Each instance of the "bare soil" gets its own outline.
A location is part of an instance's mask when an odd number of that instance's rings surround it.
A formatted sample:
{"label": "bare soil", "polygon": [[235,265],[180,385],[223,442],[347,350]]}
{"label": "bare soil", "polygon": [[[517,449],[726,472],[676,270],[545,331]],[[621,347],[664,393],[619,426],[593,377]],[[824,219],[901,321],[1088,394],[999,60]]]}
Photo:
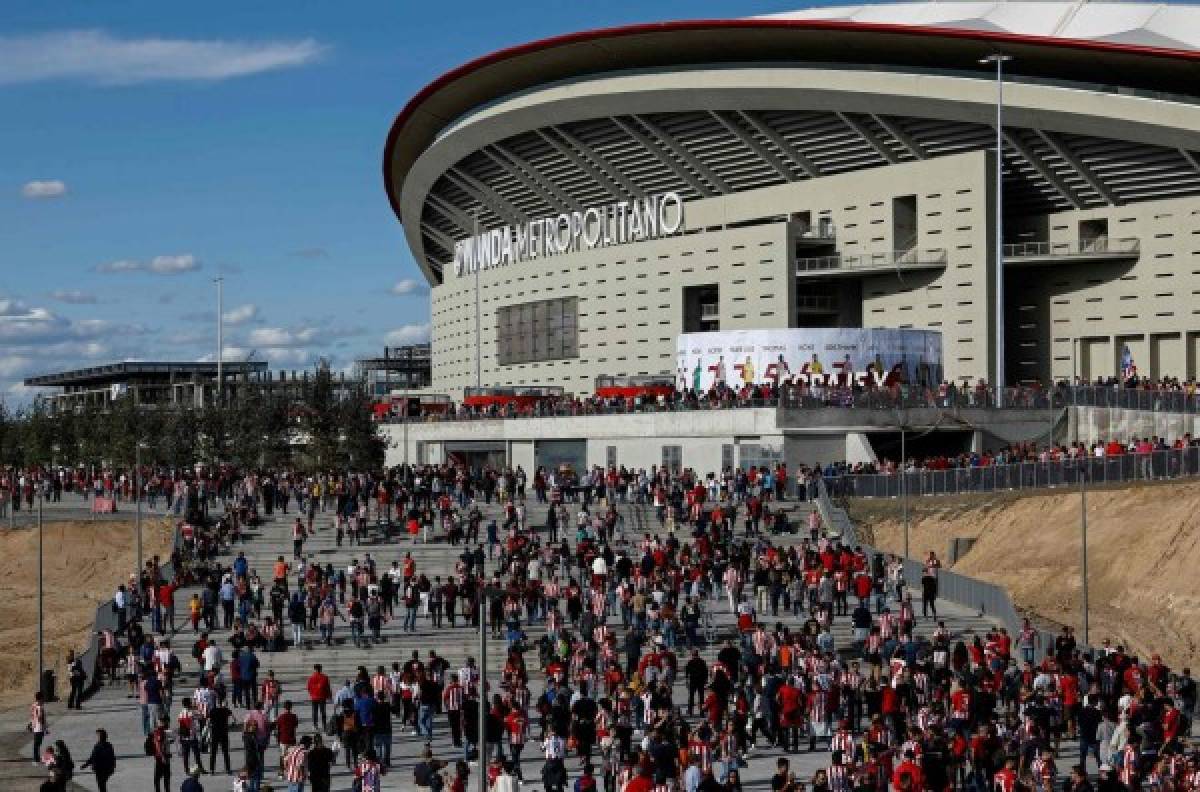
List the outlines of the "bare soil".
{"label": "bare soil", "polygon": [[[67,651],[86,648],[98,604],[111,598],[118,584],[126,582],[136,566],[135,531],[133,521],[57,521],[44,524],[44,633],[46,666],[55,670],[59,680],[59,695],[64,695]],[[37,638],[37,529],[24,528],[0,531],[0,644],[5,654],[0,666],[0,707],[6,708],[28,702],[36,688]],[[148,560],[157,554],[165,561],[171,550],[172,523],[162,518],[142,519],[143,556]]]}
{"label": "bare soil", "polygon": [[[1157,651],[1171,665],[1186,666],[1200,661],[1200,483],[1172,482],[1121,488],[1090,489],[1087,494],[1090,638],[1096,646],[1106,637],[1144,656]],[[1082,635],[1081,536],[1081,497],[1078,490],[1061,490],[1035,494],[1018,493],[910,500],[910,554],[922,557],[931,549],[945,560],[952,538],[976,538],[975,546],[952,567],[957,571],[1005,586],[1019,607],[1049,621],[1073,626]],[[898,501],[852,501],[851,516],[863,525],[864,538],[890,553],[903,551],[903,525]]]}

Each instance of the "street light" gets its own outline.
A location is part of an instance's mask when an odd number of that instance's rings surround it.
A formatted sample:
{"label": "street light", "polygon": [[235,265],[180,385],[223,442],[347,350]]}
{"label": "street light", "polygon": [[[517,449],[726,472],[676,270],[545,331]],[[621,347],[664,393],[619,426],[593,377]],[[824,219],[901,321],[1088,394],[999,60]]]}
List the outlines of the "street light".
{"label": "street light", "polygon": [[480,319],[481,310],[480,281],[479,228],[479,212],[478,207],[473,213],[473,228],[475,252],[474,260],[475,308],[476,379],[475,384],[476,388],[481,388],[481,357],[482,351]]}
{"label": "street light", "polygon": [[223,405],[223,281],[223,277],[218,276],[212,280],[216,284],[217,290],[217,371],[216,396],[215,401],[217,406]]}
{"label": "street light", "polygon": [[37,618],[38,622],[37,635],[38,675],[37,679],[38,689],[45,695],[47,694],[44,677],[45,670],[44,653],[44,591],[43,568],[43,546],[44,542],[43,521],[44,488],[39,486],[38,508],[37,517],[38,541],[37,600]]}
{"label": "street light", "polygon": [[479,704],[477,716],[479,763],[479,792],[488,792],[486,764],[487,741],[486,737],[487,701],[487,638],[488,604],[492,598],[503,595],[503,590],[495,586],[481,586],[479,612],[480,627],[479,638],[479,653],[480,657],[479,674]]}
{"label": "street light", "polygon": [[142,527],[141,522],[141,451],[148,446],[144,441],[138,441],[135,445],[135,469],[134,473],[135,491],[135,523],[137,563],[136,590],[137,613],[140,621],[143,603],[143,589],[142,585],[143,565]]}
{"label": "street light", "polygon": [[1090,645],[1089,636],[1089,615],[1088,560],[1087,489],[1086,483],[1090,464],[1090,458],[1084,455],[1080,475],[1081,519],[1081,578],[1082,608],[1082,634],[1084,647]]}
{"label": "street light", "polygon": [[995,64],[997,94],[996,101],[996,151],[995,174],[995,277],[996,345],[995,382],[997,406],[1003,406],[1004,370],[1004,269],[1003,240],[1003,188],[1002,184],[1003,166],[1003,70],[1004,64],[1013,60],[1013,56],[995,53],[978,60],[980,64]]}

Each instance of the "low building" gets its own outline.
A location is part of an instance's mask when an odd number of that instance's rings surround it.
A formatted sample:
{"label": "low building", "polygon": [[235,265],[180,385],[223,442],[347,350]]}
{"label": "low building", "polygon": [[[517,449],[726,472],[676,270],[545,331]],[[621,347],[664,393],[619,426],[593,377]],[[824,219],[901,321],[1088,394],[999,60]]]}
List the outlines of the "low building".
{"label": "low building", "polygon": [[368,385],[371,396],[377,400],[388,396],[394,391],[412,391],[428,388],[432,381],[432,357],[430,343],[384,347],[383,357],[365,358],[357,360],[358,370]]}
{"label": "low building", "polygon": [[[25,387],[45,387],[59,389],[45,397],[53,410],[76,409],[105,409],[115,401],[127,397],[138,407],[199,407],[215,401],[218,379],[217,364],[213,362],[162,362],[127,361],[59,372],[25,378]],[[221,375],[228,397],[248,385],[258,385],[271,380],[265,361],[223,363]]]}

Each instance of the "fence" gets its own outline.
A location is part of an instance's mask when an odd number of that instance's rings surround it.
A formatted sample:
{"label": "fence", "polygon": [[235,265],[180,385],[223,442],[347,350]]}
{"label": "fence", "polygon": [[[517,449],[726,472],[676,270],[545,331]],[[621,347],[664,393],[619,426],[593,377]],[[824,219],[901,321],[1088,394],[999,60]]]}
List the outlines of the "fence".
{"label": "fence", "polygon": [[[938,575],[938,597],[969,609],[1004,626],[1014,641],[1023,629],[1024,618],[1013,603],[1006,590],[999,586],[942,568]],[[869,556],[883,552],[860,541],[855,524],[843,508],[835,504],[824,479],[817,479],[816,506],[829,532],[840,535],[843,543],[851,547],[862,547]],[[904,577],[911,585],[920,581],[924,569],[923,563],[915,559],[904,559]],[[1038,634],[1037,645],[1042,648],[1054,645],[1055,633],[1035,627]]]}
{"label": "fence", "polygon": [[[109,599],[100,603],[97,607],[92,630],[87,647],[79,657],[84,668],[89,676],[86,691],[89,695],[97,689],[101,678],[100,657],[100,633],[107,629],[117,634],[118,620],[117,614],[113,610],[113,600]],[[160,567],[163,578],[169,581],[176,577],[173,561],[169,560]],[[173,531],[173,547],[172,558],[182,551],[181,533],[177,525]],[[66,680],[60,680],[60,687],[68,682]]]}
{"label": "fence", "polygon": [[1078,486],[1081,474],[1092,484],[1101,484],[1185,478],[1200,474],[1200,446],[1189,446],[1184,448],[1156,451],[1151,453],[993,465],[939,470],[920,470],[901,473],[859,474],[830,477],[828,484],[831,491],[840,497],[892,498],[900,496],[904,488],[910,496],[933,496]]}
{"label": "fence", "polygon": [[[718,400],[703,395],[695,400],[681,398],[668,400],[646,397],[605,401],[588,398],[575,401],[546,401],[527,408],[504,407],[481,410],[462,408],[445,413],[414,417],[413,422],[469,421],[672,412],[688,412],[752,408],[893,410],[903,408],[956,409],[975,408],[1028,409],[1060,409],[1066,407],[1108,407],[1159,412],[1191,414],[1200,413],[1200,391],[1192,393],[1182,390],[1155,390],[1098,386],[1021,387],[1004,388],[997,400],[997,390],[989,387],[952,387],[944,391],[939,387],[911,385],[863,388],[852,388],[835,385],[785,385],[776,396],[742,397],[730,394]],[[402,423],[405,416],[391,416],[384,420],[389,423]]]}

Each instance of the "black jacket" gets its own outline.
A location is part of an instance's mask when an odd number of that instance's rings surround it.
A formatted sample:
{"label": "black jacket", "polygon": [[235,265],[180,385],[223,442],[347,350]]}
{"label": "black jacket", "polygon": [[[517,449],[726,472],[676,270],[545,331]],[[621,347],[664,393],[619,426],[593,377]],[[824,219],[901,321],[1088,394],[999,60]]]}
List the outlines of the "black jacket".
{"label": "black jacket", "polygon": [[115,770],[116,757],[112,744],[107,741],[96,743],[89,757],[84,764],[84,768],[92,768],[97,775],[112,774]]}

